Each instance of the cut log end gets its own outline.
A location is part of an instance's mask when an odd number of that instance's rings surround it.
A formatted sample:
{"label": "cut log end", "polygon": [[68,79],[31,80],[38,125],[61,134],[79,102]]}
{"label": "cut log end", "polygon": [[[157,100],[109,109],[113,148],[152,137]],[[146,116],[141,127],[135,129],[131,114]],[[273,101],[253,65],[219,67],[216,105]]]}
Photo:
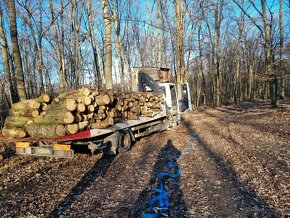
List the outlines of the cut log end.
{"label": "cut log end", "polygon": [[92,103],[92,99],[88,96],[86,96],[82,98],[82,103],[87,106],[91,104]]}
{"label": "cut log end", "polygon": [[35,110],[31,112],[31,116],[34,118],[38,116],[40,115],[38,114],[40,114],[38,110]]}
{"label": "cut log end", "polygon": [[74,134],[78,132],[79,131],[79,127],[78,124],[67,124],[66,126],[66,130],[68,134]]}
{"label": "cut log end", "polygon": [[27,133],[22,129],[16,129],[18,128],[14,129],[4,128],[3,130],[2,128],[2,133],[5,137],[12,138],[22,138],[26,137]]}
{"label": "cut log end", "polygon": [[57,136],[65,136],[66,132],[66,127],[65,129],[64,125],[57,125],[55,129],[55,132]]}
{"label": "cut log end", "polygon": [[73,99],[66,99],[65,103],[66,107],[69,111],[75,111],[77,108],[77,104],[75,100]]}
{"label": "cut log end", "polygon": [[70,112],[66,112],[64,115],[64,116],[63,120],[65,124],[70,124],[74,122],[74,115]]}
{"label": "cut log end", "polygon": [[49,103],[51,99],[49,95],[46,93],[41,94],[37,99],[36,97],[36,101],[38,101],[40,103]]}

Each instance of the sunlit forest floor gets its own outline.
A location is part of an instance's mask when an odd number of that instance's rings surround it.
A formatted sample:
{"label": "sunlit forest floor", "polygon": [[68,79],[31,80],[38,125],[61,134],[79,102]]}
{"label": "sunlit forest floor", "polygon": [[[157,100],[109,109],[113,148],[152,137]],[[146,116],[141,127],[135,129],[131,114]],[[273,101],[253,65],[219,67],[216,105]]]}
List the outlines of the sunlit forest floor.
{"label": "sunlit forest floor", "polygon": [[73,160],[67,160],[20,156],[14,156],[12,145],[2,145],[4,159],[0,163],[0,217],[27,216],[34,217],[77,217],[81,216],[102,217],[139,217],[143,211],[147,211],[149,200],[155,196],[156,180],[159,173],[167,169],[167,161],[178,156],[179,152],[188,150],[190,140],[193,140],[193,148],[190,153],[181,157],[178,161],[181,171],[180,177],[176,179],[167,179],[165,184],[169,195],[170,204],[169,217],[280,217],[284,215],[290,215],[289,192],[290,188],[289,178],[290,148],[290,103],[282,102],[278,108],[272,108],[268,102],[263,101],[257,102],[245,102],[240,104],[213,109],[198,110],[184,114],[180,125],[174,130],[154,134],[138,141],[128,153],[114,157],[102,157],[102,155],[77,154]]}

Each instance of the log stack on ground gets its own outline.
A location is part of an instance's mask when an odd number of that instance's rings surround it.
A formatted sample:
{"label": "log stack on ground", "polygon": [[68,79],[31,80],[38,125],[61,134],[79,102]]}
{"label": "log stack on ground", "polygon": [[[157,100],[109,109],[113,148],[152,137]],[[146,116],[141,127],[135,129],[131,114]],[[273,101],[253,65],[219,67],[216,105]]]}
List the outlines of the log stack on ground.
{"label": "log stack on ground", "polygon": [[141,117],[152,117],[161,112],[161,106],[164,102],[163,98],[159,95],[154,93],[139,93],[131,92],[119,94],[113,94],[112,91],[104,90],[93,90],[85,88],[62,93],[51,101],[50,95],[44,94],[35,99],[20,102],[13,105],[10,111],[10,116],[7,117],[3,134],[8,137],[24,137],[28,136],[39,139],[46,138],[53,138],[70,134],[74,134],[80,131],[93,128],[95,129],[104,128],[111,126],[117,122],[139,119]]}

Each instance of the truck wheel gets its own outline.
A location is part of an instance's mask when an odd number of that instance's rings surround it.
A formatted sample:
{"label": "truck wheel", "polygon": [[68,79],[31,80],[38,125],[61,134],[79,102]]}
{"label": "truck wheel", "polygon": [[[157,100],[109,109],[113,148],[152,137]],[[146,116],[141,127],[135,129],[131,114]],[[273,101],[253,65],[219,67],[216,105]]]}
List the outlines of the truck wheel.
{"label": "truck wheel", "polygon": [[127,152],[131,147],[132,146],[132,142],[131,135],[129,131],[125,131],[121,133],[120,136],[119,140],[118,153],[122,154],[123,153]]}

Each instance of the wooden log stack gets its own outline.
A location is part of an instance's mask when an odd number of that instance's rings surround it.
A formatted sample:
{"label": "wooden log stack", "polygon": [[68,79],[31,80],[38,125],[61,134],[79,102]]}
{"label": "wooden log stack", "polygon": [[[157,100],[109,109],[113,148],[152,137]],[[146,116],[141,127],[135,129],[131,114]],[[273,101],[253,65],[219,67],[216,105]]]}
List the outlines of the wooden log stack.
{"label": "wooden log stack", "polygon": [[51,101],[51,97],[47,94],[43,94],[36,99],[32,99],[23,101],[13,104],[12,105],[11,109],[9,111],[9,115],[6,119],[4,128],[2,130],[2,134],[7,137],[19,138],[23,138],[27,136],[26,126],[29,124],[33,123],[34,118],[38,117],[41,114],[47,110],[47,106]]}
{"label": "wooden log stack", "polygon": [[28,136],[39,139],[52,138],[69,134],[74,134],[80,131],[93,128],[94,129],[105,128],[111,126],[117,122],[122,122],[128,120],[135,120],[141,117],[152,117],[161,112],[161,106],[164,102],[163,98],[159,95],[155,93],[140,93],[132,92],[119,94],[115,94],[111,91],[105,90],[93,90],[86,88],[62,93],[51,101],[49,95],[44,94],[35,99],[28,100],[13,104],[8,117],[5,122],[5,126],[1,133],[6,137],[21,138]]}

